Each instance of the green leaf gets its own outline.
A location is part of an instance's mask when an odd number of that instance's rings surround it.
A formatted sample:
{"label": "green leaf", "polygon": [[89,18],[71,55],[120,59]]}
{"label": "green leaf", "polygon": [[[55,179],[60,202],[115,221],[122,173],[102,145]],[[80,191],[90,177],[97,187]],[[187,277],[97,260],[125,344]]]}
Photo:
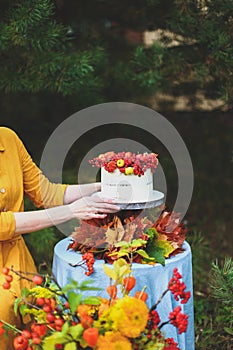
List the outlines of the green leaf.
{"label": "green leaf", "polygon": [[143,257],[149,260],[153,261],[154,259],[154,258],[149,256],[146,252],[147,251],[145,251],[141,249],[136,251],[138,252],[137,253]]}
{"label": "green leaf", "polygon": [[131,245],[130,246],[134,248],[134,247],[136,248],[144,245],[148,242],[147,241],[140,239],[134,239],[131,243]]}
{"label": "green leaf", "polygon": [[61,332],[64,337],[67,333],[69,329],[69,323],[67,322],[65,322],[62,327],[62,332]]}
{"label": "green leaf", "polygon": [[164,251],[163,253],[165,258],[169,257],[169,256],[174,250],[174,249],[170,242],[169,241],[157,240],[156,242],[156,246],[165,250]]}
{"label": "green leaf", "polygon": [[148,234],[150,240],[151,240],[155,237],[156,237],[157,230],[154,228],[149,228],[145,230],[146,234]]}
{"label": "green leaf", "polygon": [[81,324],[78,324],[69,328],[69,333],[72,337],[75,340],[79,340],[79,339],[82,334],[84,329]]}
{"label": "green leaf", "polygon": [[64,350],[76,350],[77,348],[77,344],[74,342],[70,342],[72,343],[65,344]]}
{"label": "green leaf", "polygon": [[27,296],[31,294],[30,293],[29,289],[25,288],[24,287],[21,291],[21,296],[24,298],[29,297]]}
{"label": "green leaf", "polygon": [[28,313],[28,306],[24,304],[21,304],[19,307],[20,314],[23,316]]}
{"label": "green leaf", "polygon": [[74,292],[70,292],[68,295],[68,300],[70,307],[72,313],[75,313],[77,309],[77,307],[81,302],[82,298],[82,294],[77,294]]}
{"label": "green leaf", "polygon": [[14,303],[14,312],[17,316],[19,305],[21,304],[22,300],[21,298],[16,298],[16,299]]}
{"label": "green leaf", "polygon": [[165,265],[165,261],[164,252],[163,248],[156,248],[158,249],[154,252],[153,257],[154,257],[156,262],[162,264],[163,266]]}
{"label": "green leaf", "polygon": [[43,345],[43,350],[55,350],[55,345],[58,344],[63,344],[70,340],[69,339],[67,336],[63,336],[63,334],[59,332],[55,332],[50,336],[46,336],[48,337],[44,338]]}
{"label": "green leaf", "polygon": [[118,247],[122,247],[126,248],[130,247],[130,243],[125,241],[120,241],[113,244],[115,245],[113,246]]}
{"label": "green leaf", "polygon": [[90,297],[85,298],[83,301],[84,304],[93,305],[100,305],[101,303],[99,299],[97,297],[93,296],[88,296]]}
{"label": "green leaf", "polygon": [[71,290],[78,289],[79,289],[79,283],[76,281],[72,279],[70,279],[69,283],[65,285],[62,289],[63,292],[65,293]]}
{"label": "green leaf", "polygon": [[224,330],[229,334],[233,336],[233,329],[228,327],[224,327]]}
{"label": "green leaf", "polygon": [[156,260],[154,261],[163,265],[165,265],[164,249],[155,245],[151,246],[147,249],[147,251],[149,256],[154,258]]}

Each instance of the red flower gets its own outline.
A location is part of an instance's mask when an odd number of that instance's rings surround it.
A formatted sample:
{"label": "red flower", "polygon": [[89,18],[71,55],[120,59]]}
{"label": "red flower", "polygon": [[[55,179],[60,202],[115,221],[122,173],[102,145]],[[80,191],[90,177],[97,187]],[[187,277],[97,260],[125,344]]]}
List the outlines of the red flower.
{"label": "red flower", "polygon": [[117,167],[117,162],[115,161],[110,161],[109,163],[105,164],[105,170],[107,170],[109,172],[114,172],[114,171]]}

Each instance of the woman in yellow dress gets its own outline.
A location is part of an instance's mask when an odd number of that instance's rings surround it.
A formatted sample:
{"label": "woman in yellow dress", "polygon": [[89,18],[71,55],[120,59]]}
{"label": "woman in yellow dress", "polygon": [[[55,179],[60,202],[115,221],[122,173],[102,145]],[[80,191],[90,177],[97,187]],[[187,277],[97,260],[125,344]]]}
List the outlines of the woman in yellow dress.
{"label": "woman in yellow dress", "polygon": [[[114,204],[112,200],[102,199],[98,196],[90,196],[95,192],[100,190],[100,184],[96,183],[80,185],[70,185],[56,184],[49,181],[42,173],[33,161],[27,151],[20,139],[13,130],[5,127],[0,127],[0,319],[20,327],[21,321],[20,316],[16,317],[13,310],[13,306],[15,298],[20,295],[22,288],[27,287],[28,282],[15,277],[9,290],[2,289],[2,285],[5,281],[4,276],[1,272],[3,267],[9,267],[14,266],[14,270],[36,272],[36,268],[32,257],[25,244],[22,235],[62,223],[74,218],[81,219],[103,218],[110,212],[118,211],[119,207]],[[0,336],[0,350],[13,350],[12,337],[7,338]],[[24,194],[33,202],[36,207],[45,209],[40,210],[24,212]]]}

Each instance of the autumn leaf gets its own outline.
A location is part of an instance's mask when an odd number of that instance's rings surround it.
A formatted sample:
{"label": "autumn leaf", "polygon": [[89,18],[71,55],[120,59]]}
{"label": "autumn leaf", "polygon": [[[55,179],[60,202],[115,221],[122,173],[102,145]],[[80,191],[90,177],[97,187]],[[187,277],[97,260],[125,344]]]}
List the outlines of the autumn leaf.
{"label": "autumn leaf", "polygon": [[125,232],[124,226],[123,225],[119,217],[115,215],[113,219],[114,227],[117,233],[117,241],[121,241],[123,239]]}
{"label": "autumn leaf", "polygon": [[117,238],[118,234],[116,229],[114,229],[108,228],[106,232],[106,241],[109,245],[113,245],[117,242]]}
{"label": "autumn leaf", "polygon": [[169,257],[169,256],[174,250],[173,246],[172,245],[169,241],[163,241],[157,240],[156,242],[156,246],[163,249],[164,250],[164,254],[163,252],[165,258]]}

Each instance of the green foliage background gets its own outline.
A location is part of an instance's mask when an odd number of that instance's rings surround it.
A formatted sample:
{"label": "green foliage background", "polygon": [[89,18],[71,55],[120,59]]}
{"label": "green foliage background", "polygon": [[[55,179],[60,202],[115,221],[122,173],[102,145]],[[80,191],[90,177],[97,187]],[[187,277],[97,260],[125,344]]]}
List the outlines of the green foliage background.
{"label": "green foliage background", "polygon": [[[171,94],[183,94],[194,95],[200,88],[205,95],[214,98],[220,97],[231,105],[232,101],[233,41],[232,0],[196,0],[167,0],[127,1],[121,2],[114,0],[76,1],[26,0],[18,3],[13,1],[2,1],[0,32],[0,51],[1,55],[0,90],[7,92],[55,92],[64,96],[75,95],[78,99],[102,101],[118,98],[129,98],[158,91]],[[150,47],[129,44],[129,30],[138,33],[160,29],[162,33],[161,39]],[[174,46],[174,40],[179,44]]]}

